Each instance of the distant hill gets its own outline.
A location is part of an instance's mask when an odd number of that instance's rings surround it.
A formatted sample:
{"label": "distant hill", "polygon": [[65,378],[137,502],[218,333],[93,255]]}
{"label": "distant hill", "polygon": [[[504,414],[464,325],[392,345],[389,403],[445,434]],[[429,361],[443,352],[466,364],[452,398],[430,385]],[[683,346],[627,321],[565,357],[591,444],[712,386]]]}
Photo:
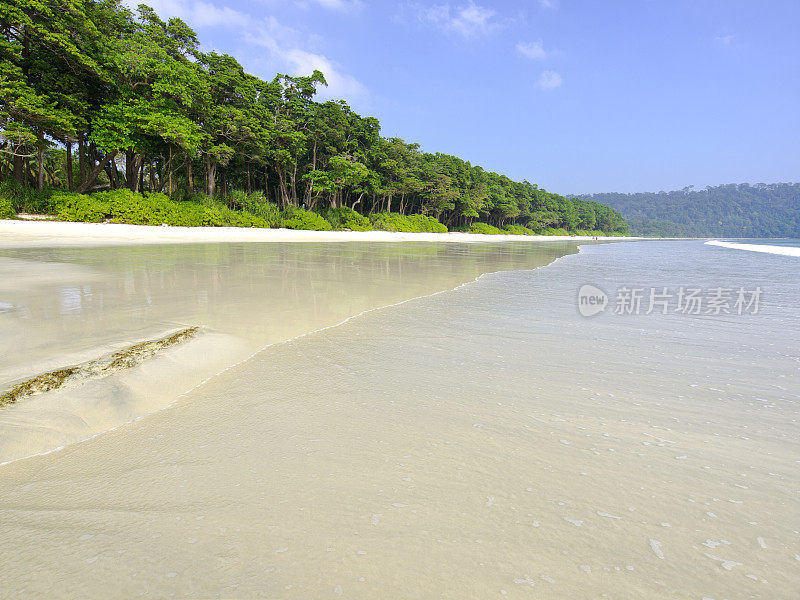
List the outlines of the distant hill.
{"label": "distant hill", "polygon": [[670,192],[624,194],[620,193],[601,193],[577,197],[605,204],[620,212],[630,225],[632,235],[672,237],[789,237],[800,238],[800,183],[778,183],[774,184],[729,184],[697,190],[690,187]]}

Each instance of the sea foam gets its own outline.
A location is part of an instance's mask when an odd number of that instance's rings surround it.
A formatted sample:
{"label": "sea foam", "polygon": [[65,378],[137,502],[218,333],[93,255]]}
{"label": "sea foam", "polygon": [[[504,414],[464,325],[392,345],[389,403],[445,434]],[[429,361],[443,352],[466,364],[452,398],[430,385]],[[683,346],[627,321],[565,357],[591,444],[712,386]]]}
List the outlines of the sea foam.
{"label": "sea foam", "polygon": [[733,249],[749,251],[800,257],[800,247],[766,245],[756,244],[745,244],[741,243],[725,242],[717,240],[714,240],[705,242],[706,245],[710,245],[723,247]]}

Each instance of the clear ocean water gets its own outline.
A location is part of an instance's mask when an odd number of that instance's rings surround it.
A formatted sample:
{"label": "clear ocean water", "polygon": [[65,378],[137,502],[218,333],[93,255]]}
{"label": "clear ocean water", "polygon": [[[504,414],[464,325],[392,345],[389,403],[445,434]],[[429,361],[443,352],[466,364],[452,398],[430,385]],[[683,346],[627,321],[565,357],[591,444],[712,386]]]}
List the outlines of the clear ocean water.
{"label": "clear ocean water", "polygon": [[[179,398],[171,407],[65,450],[0,466],[0,585],[6,598],[41,597],[63,590],[84,597],[392,598],[762,598],[794,600],[800,585],[800,280],[796,258],[708,245],[698,241],[648,241],[585,246],[538,269],[534,253],[526,266],[522,247],[508,246],[512,268],[417,296],[264,349]],[[590,318],[579,313],[579,290],[587,284],[608,298],[606,308]],[[456,256],[435,254],[445,273],[481,250],[467,247]],[[374,248],[338,264],[365,275]],[[759,289],[758,305],[736,306],[739,294]],[[684,309],[690,289],[703,300],[697,311]],[[148,282],[159,286],[158,267],[150,261]],[[309,290],[330,271],[313,270]],[[315,306],[348,294],[342,286]]]}

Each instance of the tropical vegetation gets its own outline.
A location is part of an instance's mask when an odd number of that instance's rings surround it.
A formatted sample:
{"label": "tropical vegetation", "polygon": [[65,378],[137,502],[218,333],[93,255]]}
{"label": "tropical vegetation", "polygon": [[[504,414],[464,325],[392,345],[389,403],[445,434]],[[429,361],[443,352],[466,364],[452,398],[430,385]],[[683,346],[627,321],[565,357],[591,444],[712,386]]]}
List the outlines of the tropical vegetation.
{"label": "tropical vegetation", "polygon": [[381,136],[379,120],[359,115],[344,101],[314,101],[318,88],[327,84],[319,70],[305,77],[280,74],[267,81],[247,73],[232,55],[202,51],[196,33],[177,17],[164,21],[151,8],[141,5],[133,12],[118,0],[15,0],[0,3],[0,178],[3,182],[0,216],[22,211],[48,212],[64,219],[137,223],[355,229],[381,228],[393,231],[435,231],[458,230],[528,234],[553,232],[625,234],[629,228],[618,212],[599,203],[552,194],[527,181],[518,182],[451,155],[423,152],[418,144]]}
{"label": "tropical vegetation", "polygon": [[619,210],[628,222],[634,235],[665,237],[715,237],[800,238],[800,183],[744,184],[721,185],[697,190],[691,187],[669,192],[624,194],[618,193],[606,193],[580,197],[581,199],[601,202]]}

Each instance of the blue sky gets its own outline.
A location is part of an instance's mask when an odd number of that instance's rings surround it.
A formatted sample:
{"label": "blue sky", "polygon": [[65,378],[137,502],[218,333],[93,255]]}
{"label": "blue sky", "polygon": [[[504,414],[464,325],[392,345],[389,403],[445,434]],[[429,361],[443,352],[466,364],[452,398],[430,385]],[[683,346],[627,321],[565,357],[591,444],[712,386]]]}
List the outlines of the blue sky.
{"label": "blue sky", "polygon": [[205,49],[231,53],[253,74],[270,79],[277,72],[308,74],[316,67],[327,75],[330,85],[324,97],[345,98],[358,112],[380,118],[383,135],[419,142],[426,151],[454,154],[486,168],[561,193],[656,191],[724,183],[800,181],[800,2],[716,0],[582,0],[373,2],[360,0],[150,0],[161,17],[179,16],[196,29]]}

